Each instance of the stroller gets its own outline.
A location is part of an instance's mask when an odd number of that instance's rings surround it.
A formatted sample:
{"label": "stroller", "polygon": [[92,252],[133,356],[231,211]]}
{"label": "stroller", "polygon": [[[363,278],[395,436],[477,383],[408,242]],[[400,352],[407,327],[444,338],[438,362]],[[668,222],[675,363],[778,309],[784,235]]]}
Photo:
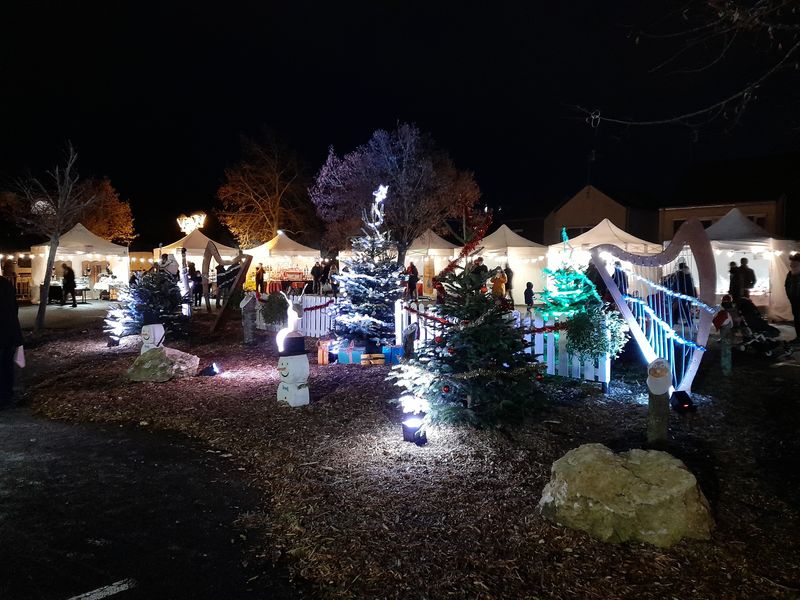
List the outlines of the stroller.
{"label": "stroller", "polygon": [[769,357],[785,349],[785,343],[779,339],[780,331],[775,327],[769,324],[756,307],[748,298],[741,297],[732,303],[722,302],[723,308],[729,311],[734,325],[734,330],[738,331],[741,340],[738,346],[739,350],[749,350]]}

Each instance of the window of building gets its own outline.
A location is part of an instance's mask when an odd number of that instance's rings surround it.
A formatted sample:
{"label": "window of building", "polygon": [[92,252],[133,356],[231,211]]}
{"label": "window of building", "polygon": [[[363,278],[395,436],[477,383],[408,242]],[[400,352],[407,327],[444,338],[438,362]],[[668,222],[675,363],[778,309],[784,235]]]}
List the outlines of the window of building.
{"label": "window of building", "polygon": [[704,228],[704,229],[709,227],[713,224],[713,220],[711,219],[703,219],[700,221]]}
{"label": "window of building", "polygon": [[681,226],[685,223],[685,219],[676,219],[674,220],[673,221],[673,233],[676,233]]}

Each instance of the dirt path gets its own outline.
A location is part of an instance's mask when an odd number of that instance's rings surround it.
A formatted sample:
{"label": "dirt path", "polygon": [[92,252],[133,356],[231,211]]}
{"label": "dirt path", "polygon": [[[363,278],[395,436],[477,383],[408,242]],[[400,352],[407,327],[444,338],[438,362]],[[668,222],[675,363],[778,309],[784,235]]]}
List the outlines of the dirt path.
{"label": "dirt path", "polygon": [[0,599],[64,599],[131,578],[137,583],[134,589],[111,596],[123,600],[136,598],[203,599],[267,598],[288,599],[305,597],[293,589],[285,572],[265,569],[265,560],[248,560],[249,541],[244,532],[233,525],[239,515],[260,508],[259,497],[241,481],[236,465],[223,455],[205,449],[184,437],[132,427],[63,424],[35,417],[26,409],[0,411]]}

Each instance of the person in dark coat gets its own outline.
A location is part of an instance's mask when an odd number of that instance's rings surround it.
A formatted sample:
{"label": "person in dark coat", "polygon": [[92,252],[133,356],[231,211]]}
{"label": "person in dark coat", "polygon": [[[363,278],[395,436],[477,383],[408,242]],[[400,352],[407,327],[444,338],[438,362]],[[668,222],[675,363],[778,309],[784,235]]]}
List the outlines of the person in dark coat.
{"label": "person in dark coat", "polygon": [[[688,296],[697,297],[697,294],[689,268],[685,263],[681,262],[678,266],[678,270],[671,276],[670,287],[671,291]],[[677,305],[679,318],[687,323],[692,323],[692,304],[690,300],[682,299],[677,299]]]}
{"label": "person in dark coat", "polygon": [[513,280],[514,272],[506,262],[505,266],[504,271],[506,278],[505,288],[506,294],[512,306],[514,305],[513,292],[512,294],[513,284]]}
{"label": "person in dark coat", "polygon": [[742,296],[748,298],[750,297],[750,291],[755,285],[756,281],[756,277],[753,269],[748,266],[748,259],[743,257],[740,261],[739,274],[740,272],[741,292]]}
{"label": "person in dark coat", "polygon": [[419,275],[417,267],[415,266],[413,262],[410,262],[406,272],[408,276],[408,291],[409,299],[413,301],[417,300],[417,285],[419,281]]}
{"label": "person in dark coat", "polygon": [[194,307],[198,307],[202,306],[203,290],[203,277],[201,271],[194,268],[190,273],[192,282],[193,302]]}
{"label": "person in dark coat", "polygon": [[532,310],[534,302],[534,297],[533,282],[526,282],[526,288],[524,292],[524,301],[528,311]]}
{"label": "person in dark coat", "polygon": [[313,284],[312,293],[319,294],[321,290],[321,280],[323,273],[323,269],[319,261],[316,261],[310,272],[312,278]]}
{"label": "person in dark coat", "polygon": [[265,277],[266,271],[262,263],[259,264],[255,272],[255,280],[256,290],[259,294],[263,294],[265,291]]}
{"label": "person in dark coat", "polygon": [[63,293],[61,303],[63,307],[66,303],[68,294],[71,294],[72,298],[72,307],[76,309],[77,305],[75,291],[76,293],[76,282],[74,270],[68,265],[65,262],[62,266],[63,272],[62,287]]}
{"label": "person in dark coat", "polygon": [[742,297],[742,282],[740,269],[736,262],[733,261],[729,263],[729,288],[728,293],[732,298],[735,301]]}
{"label": "person in dark coat", "polygon": [[612,279],[623,296],[628,295],[628,286],[629,286],[627,273],[623,269],[620,261],[615,261],[614,266],[614,272],[612,276]]}
{"label": "person in dark coat", "polygon": [[470,270],[470,276],[474,290],[479,290],[486,285],[486,282],[489,277],[489,271],[487,266],[485,265],[482,257],[477,257],[469,268]]}
{"label": "person in dark coat", "polygon": [[796,333],[796,337],[793,343],[795,344],[800,343],[800,254],[795,254],[790,257],[789,264],[790,270],[785,279],[785,291],[790,303],[794,320],[794,325]]}
{"label": "person in dark coat", "polygon": [[14,359],[17,348],[23,345],[23,340],[18,315],[18,306],[16,300],[16,291],[10,280],[0,276],[0,409],[11,406],[13,399],[14,367]]}

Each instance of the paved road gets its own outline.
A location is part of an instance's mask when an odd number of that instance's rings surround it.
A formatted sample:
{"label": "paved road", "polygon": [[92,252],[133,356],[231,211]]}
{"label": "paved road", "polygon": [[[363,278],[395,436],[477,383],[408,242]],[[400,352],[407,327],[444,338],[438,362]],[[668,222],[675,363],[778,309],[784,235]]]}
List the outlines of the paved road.
{"label": "paved road", "polygon": [[[110,303],[106,301],[91,300],[84,304],[79,304],[77,308],[72,308],[70,304],[65,306],[55,305],[48,305],[45,315],[45,327],[51,329],[73,329],[96,328],[101,327],[108,310]],[[33,328],[39,305],[26,305],[19,308],[20,322],[23,330],[29,330]]]}
{"label": "paved road", "polygon": [[66,599],[130,578],[137,582],[136,588],[110,596],[113,600],[283,598],[290,599],[308,597],[293,588],[284,572],[264,569],[261,563],[242,565],[248,558],[242,531],[231,525],[240,513],[256,509],[259,499],[245,486],[233,462],[182,437],[139,428],[64,424],[36,418],[26,409],[0,410],[0,596],[3,600]]}

